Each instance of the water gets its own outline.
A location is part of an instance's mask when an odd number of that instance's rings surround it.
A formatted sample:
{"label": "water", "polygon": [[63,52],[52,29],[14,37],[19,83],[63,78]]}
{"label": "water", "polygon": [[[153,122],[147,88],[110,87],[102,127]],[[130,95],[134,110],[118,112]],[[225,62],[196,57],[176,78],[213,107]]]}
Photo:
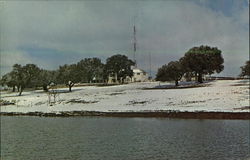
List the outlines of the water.
{"label": "water", "polygon": [[45,160],[64,160],[76,160],[80,159],[87,160],[168,160],[187,160],[238,160],[247,159],[250,157],[249,148],[249,120],[198,120],[143,118],[119,118],[87,117],[55,118],[31,117],[15,117],[1,116],[1,160],[34,160],[38,159]]}

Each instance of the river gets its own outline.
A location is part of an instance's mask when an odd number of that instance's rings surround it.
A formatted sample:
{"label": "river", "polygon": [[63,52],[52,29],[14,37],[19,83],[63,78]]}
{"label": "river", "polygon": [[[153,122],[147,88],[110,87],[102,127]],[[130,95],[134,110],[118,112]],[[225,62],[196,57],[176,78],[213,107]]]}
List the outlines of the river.
{"label": "river", "polygon": [[89,160],[183,160],[242,160],[250,158],[250,136],[250,124],[249,120],[202,120],[180,119],[156,118],[118,118],[96,117],[70,117],[68,118],[20,116],[1,116],[1,160],[57,160],[79,160],[77,159]]}

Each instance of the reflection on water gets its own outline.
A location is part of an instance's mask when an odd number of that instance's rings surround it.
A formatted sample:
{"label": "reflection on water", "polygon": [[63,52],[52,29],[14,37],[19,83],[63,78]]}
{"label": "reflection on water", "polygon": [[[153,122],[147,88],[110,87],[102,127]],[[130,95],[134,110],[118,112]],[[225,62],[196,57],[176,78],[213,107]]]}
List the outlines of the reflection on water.
{"label": "reflection on water", "polygon": [[250,157],[249,148],[249,120],[198,120],[143,118],[115,118],[93,117],[50,118],[32,117],[13,117],[1,116],[1,159],[5,160],[24,159],[22,160],[47,159],[70,159],[74,160],[78,159],[91,160],[103,159],[112,160],[139,160],[137,159],[164,160],[168,159],[193,160],[225,160],[246,159]]}

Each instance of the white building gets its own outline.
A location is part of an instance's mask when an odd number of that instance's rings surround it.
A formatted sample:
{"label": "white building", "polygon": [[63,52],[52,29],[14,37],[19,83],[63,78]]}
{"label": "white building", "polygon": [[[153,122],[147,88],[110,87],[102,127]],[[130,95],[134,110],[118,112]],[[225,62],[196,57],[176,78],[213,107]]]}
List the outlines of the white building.
{"label": "white building", "polygon": [[[131,69],[133,70],[133,75],[131,79],[128,75],[124,81],[125,83],[138,82],[145,82],[149,80],[149,78],[148,73],[143,70],[138,68],[133,68],[135,69]],[[118,83],[117,75],[116,74],[113,76],[109,76],[108,79],[108,83]]]}
{"label": "white building", "polygon": [[148,73],[143,70],[138,68],[134,68],[133,71],[133,77],[131,78],[131,82],[144,82],[149,80],[149,78]]}

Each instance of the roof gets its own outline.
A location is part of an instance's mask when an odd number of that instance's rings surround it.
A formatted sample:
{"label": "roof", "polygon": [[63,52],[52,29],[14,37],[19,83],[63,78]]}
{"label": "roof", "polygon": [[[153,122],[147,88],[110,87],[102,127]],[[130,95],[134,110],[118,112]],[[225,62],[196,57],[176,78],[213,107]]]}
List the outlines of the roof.
{"label": "roof", "polygon": [[136,68],[132,70],[134,71],[132,72],[137,73],[147,73],[143,70],[138,68]]}

